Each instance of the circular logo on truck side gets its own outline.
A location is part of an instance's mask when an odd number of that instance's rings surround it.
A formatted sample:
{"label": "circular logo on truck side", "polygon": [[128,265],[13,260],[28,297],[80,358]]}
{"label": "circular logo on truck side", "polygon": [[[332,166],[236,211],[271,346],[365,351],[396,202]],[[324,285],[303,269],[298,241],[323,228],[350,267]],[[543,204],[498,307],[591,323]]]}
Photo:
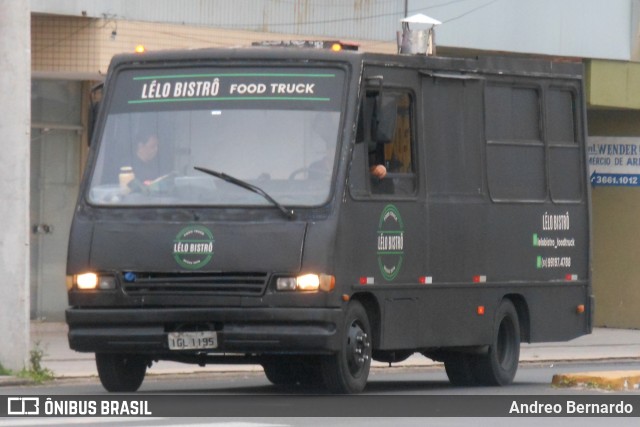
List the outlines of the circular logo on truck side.
{"label": "circular logo on truck side", "polygon": [[390,281],[394,280],[400,271],[403,262],[404,254],[403,244],[404,230],[404,225],[400,214],[397,208],[393,205],[389,204],[384,209],[380,217],[377,235],[377,250],[378,262],[381,273],[385,280]]}
{"label": "circular logo on truck side", "polygon": [[174,258],[179,265],[184,268],[193,270],[202,268],[211,261],[213,254],[213,246],[214,240],[212,232],[208,228],[197,225],[193,225],[184,228],[179,232],[174,241],[173,248],[173,254]]}

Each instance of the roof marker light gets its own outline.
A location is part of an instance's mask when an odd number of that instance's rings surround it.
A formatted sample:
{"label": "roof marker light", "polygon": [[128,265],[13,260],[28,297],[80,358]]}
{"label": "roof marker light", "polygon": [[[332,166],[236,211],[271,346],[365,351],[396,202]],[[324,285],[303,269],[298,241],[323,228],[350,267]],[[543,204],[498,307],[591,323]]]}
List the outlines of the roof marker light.
{"label": "roof marker light", "polygon": [[140,44],[138,45],[136,45],[134,50],[135,52],[136,53],[141,54],[146,52],[146,49],[144,45]]}

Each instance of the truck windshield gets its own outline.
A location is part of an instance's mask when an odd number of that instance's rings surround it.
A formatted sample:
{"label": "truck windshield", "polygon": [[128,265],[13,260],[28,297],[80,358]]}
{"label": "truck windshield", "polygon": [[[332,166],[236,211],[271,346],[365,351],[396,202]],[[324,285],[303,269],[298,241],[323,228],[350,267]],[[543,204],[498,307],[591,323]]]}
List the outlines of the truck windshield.
{"label": "truck windshield", "polygon": [[341,117],[344,71],[337,69],[280,68],[276,69],[255,68],[211,69],[198,68],[185,70],[128,70],[120,72],[106,95],[108,112],[99,143],[99,149],[93,172],[88,195],[89,202],[98,205],[155,205],[272,206],[270,202],[260,195],[196,169],[204,168],[232,176],[264,191],[280,204],[287,206],[310,207],[324,204],[328,199],[331,189]]}

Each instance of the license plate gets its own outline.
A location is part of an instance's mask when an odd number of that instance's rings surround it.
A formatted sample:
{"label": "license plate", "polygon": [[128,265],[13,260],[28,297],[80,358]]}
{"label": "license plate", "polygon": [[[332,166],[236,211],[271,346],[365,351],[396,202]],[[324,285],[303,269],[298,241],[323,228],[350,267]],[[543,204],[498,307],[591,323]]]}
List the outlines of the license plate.
{"label": "license plate", "polygon": [[170,350],[183,350],[206,349],[214,349],[218,347],[217,334],[215,331],[203,331],[201,332],[173,332],[168,334],[168,345]]}

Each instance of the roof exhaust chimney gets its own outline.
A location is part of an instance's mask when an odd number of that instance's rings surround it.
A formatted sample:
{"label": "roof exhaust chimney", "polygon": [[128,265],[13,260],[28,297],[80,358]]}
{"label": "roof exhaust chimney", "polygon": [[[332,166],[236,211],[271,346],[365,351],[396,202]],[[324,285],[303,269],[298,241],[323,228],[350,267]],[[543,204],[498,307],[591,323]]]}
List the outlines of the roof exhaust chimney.
{"label": "roof exhaust chimney", "polygon": [[[402,32],[397,32],[397,38],[398,54],[404,54],[429,55],[435,55],[436,52],[434,27],[442,22],[422,14],[415,15],[402,19]],[[408,24],[416,24],[422,26],[422,29],[411,30]]]}

